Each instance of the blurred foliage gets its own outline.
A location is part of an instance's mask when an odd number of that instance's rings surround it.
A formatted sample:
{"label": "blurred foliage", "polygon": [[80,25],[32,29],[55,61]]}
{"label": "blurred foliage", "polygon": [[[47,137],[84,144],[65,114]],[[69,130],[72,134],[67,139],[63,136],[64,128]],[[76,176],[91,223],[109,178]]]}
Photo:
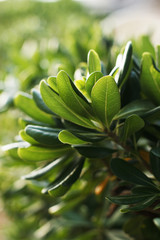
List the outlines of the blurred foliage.
{"label": "blurred foliage", "polygon": [[[115,39],[113,47],[113,39],[103,37],[99,23],[102,17],[89,14],[89,12],[77,3],[69,0],[63,0],[53,3],[46,3],[30,1],[11,1],[0,3],[0,93],[0,129],[1,133],[0,138],[0,144],[8,143],[13,141],[14,136],[16,136],[14,140],[20,140],[19,136],[16,135],[20,127],[17,120],[18,117],[24,117],[24,114],[14,108],[13,98],[18,89],[29,93],[31,87],[36,86],[41,79],[56,75],[59,70],[66,70],[70,76],[80,80],[81,74],[85,72],[85,67],[86,57],[89,49],[95,49],[104,63],[103,72],[106,74],[110,72],[120,51]],[[76,182],[69,193],[60,199],[54,199],[47,195],[43,195],[40,193],[42,186],[36,182],[34,186],[19,178],[36,168],[43,165],[34,163],[29,166],[27,162],[23,161],[16,155],[14,159],[8,156],[3,157],[0,151],[0,165],[1,169],[0,178],[0,195],[3,200],[5,209],[11,219],[10,228],[6,230],[6,234],[7,240],[39,240],[37,239],[48,240],[54,239],[61,240],[90,240],[94,239],[99,240],[127,240],[131,239],[129,235],[134,238],[140,240],[149,239],[152,231],[155,234],[151,236],[156,240],[159,233],[160,224],[158,216],[153,216],[153,220],[144,216],[135,217],[134,213],[121,214],[118,206],[104,199],[115,186],[113,182],[107,183],[106,174],[104,166],[101,162],[95,161],[92,165],[92,172],[86,172],[82,179]],[[133,40],[134,60],[135,66],[137,61],[137,71],[139,75],[139,61],[144,51],[149,51],[155,59],[155,51],[148,37],[144,36],[137,41]],[[128,94],[122,104],[124,105],[136,98],[140,98],[139,91],[133,94],[129,94],[125,87],[123,95]],[[154,138],[152,128],[148,134]],[[131,90],[132,84],[128,81],[127,85]],[[85,170],[89,165],[89,161],[85,165]],[[92,179],[91,180],[88,186],[88,179]],[[123,232],[122,225],[126,234]],[[10,111],[6,112],[10,107]],[[103,171],[96,171],[100,169]]]}

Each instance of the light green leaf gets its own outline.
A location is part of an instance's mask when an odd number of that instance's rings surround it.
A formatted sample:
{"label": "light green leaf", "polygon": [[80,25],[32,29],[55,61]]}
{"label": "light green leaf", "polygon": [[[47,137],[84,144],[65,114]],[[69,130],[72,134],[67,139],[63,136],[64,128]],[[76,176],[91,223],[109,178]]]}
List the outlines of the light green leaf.
{"label": "light green leaf", "polygon": [[39,144],[39,143],[27,134],[25,130],[20,130],[19,134],[23,140],[31,144],[35,144],[33,145]]}
{"label": "light green leaf", "polygon": [[142,172],[131,164],[119,158],[115,158],[111,160],[111,169],[116,176],[117,176],[121,179],[129,182],[135,184],[145,186],[156,187],[150,178],[149,178]]}
{"label": "light green leaf", "polygon": [[87,99],[89,100],[90,98],[86,90],[86,83],[84,79],[82,80],[83,79],[74,81],[75,85],[78,89],[86,98]]}
{"label": "light green leaf", "polygon": [[97,128],[98,127],[94,126],[92,122],[88,119],[84,117],[80,116],[71,110],[63,101],[57,93],[52,90],[46,83],[45,81],[41,81],[40,88],[41,94],[44,101],[47,106],[56,114],[61,117],[65,119],[81,126],[93,129]]}
{"label": "light green leaf", "polygon": [[137,115],[134,114],[130,116],[125,120],[122,132],[121,140],[124,141],[128,140],[126,139],[128,138],[133,134],[135,133],[144,127],[145,123],[142,118],[141,118]]}
{"label": "light green leaf", "polygon": [[69,149],[69,147],[65,146],[64,147],[52,148],[48,148],[37,146],[30,146],[23,148],[23,147],[18,149],[18,155],[19,155],[21,159],[28,161],[35,162],[48,160],[52,160],[56,159],[56,158],[61,156],[66,153]]}
{"label": "light green leaf", "polygon": [[114,116],[119,112],[120,108],[120,94],[117,86],[112,76],[104,76],[97,81],[93,88],[91,93],[92,105],[95,112],[97,116],[108,129],[109,127],[111,122]]}
{"label": "light green leaf", "polygon": [[49,78],[48,76],[47,82],[52,89],[56,92],[58,93],[57,83],[56,80],[56,76],[50,76]]}
{"label": "light green leaf", "polygon": [[17,94],[14,100],[15,105],[25,113],[32,118],[38,121],[50,124],[54,124],[54,120],[53,120],[52,116],[40,110],[36,105],[31,95],[22,92]]}
{"label": "light green leaf", "polygon": [[155,64],[150,53],[144,53],[142,57],[142,68],[140,78],[140,80],[142,91],[148,98],[156,104],[160,105],[160,72],[155,66]]}
{"label": "light green leaf", "polygon": [[66,130],[64,130],[60,132],[58,136],[59,140],[63,143],[68,144],[72,144],[70,145],[75,144],[84,144],[87,142],[80,139],[74,135],[70,132]]}
{"label": "light green leaf", "polygon": [[91,92],[94,85],[99,79],[103,77],[103,74],[100,72],[95,72],[91,73],[87,79],[86,84],[86,91],[88,92],[89,96],[91,96]]}
{"label": "light green leaf", "polygon": [[90,50],[88,54],[88,56],[87,61],[89,74],[91,74],[92,72],[99,71],[100,73],[101,69],[101,63],[98,55],[94,50]]}
{"label": "light green leaf", "polygon": [[76,87],[72,80],[71,80],[66,72],[62,71],[60,71],[57,76],[57,85],[59,92],[59,94],[61,98],[69,108],[73,110],[74,112],[83,117],[93,118],[93,116],[91,114],[92,110],[90,105],[86,99],[82,94]]}

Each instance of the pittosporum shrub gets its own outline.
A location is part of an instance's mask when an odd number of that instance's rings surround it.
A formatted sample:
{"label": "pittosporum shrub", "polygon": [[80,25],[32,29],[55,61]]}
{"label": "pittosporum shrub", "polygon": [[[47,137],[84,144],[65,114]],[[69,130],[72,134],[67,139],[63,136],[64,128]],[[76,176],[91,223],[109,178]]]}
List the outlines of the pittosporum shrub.
{"label": "pittosporum shrub", "polygon": [[[159,145],[160,133],[160,71],[155,60],[149,52],[144,52],[141,60],[133,51],[132,42],[128,42],[119,54],[111,72],[107,73],[104,65],[94,50],[89,51],[86,63],[81,64],[75,75],[77,79],[72,79],[66,71],[62,70],[55,76],[51,76],[46,80],[42,80],[36,88],[32,89],[31,94],[19,91],[14,100],[14,105],[26,114],[20,120],[21,130],[17,142],[5,146],[4,150],[19,161],[23,161],[34,170],[21,178],[31,181],[33,185],[41,189],[42,194],[49,194],[54,204],[48,211],[56,216],[65,214],[78,206],[80,208],[85,205],[90,211],[82,210],[87,212],[89,221],[81,233],[83,237],[74,239],[113,239],[107,229],[112,225],[110,220],[114,213],[119,214],[119,204],[122,212],[126,213],[124,231],[136,239],[158,239],[160,222],[159,214],[160,202],[160,149]],[[159,51],[157,51],[158,63],[160,58]],[[116,239],[130,239],[123,236],[123,238],[113,238]],[[118,225],[122,226],[123,221]]]}

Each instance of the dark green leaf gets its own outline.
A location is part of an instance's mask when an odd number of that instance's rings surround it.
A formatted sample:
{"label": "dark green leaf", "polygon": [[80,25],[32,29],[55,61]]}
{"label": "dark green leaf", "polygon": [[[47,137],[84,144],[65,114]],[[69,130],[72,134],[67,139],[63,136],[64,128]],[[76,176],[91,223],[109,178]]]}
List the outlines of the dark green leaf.
{"label": "dark green leaf", "polygon": [[160,181],[160,148],[156,147],[154,147],[150,152],[150,161],[152,169],[152,171],[157,180]]}
{"label": "dark green leaf", "polygon": [[72,145],[73,149],[74,148],[82,155],[89,158],[104,158],[110,156],[114,151],[115,153],[115,150],[99,146],[95,145]]}
{"label": "dark green leaf", "polygon": [[117,82],[119,87],[121,87],[124,83],[128,77],[130,73],[132,65],[132,43],[133,42],[129,41],[126,46],[122,57],[122,61],[119,67],[119,71],[118,75],[119,75]]}
{"label": "dark green leaf", "polygon": [[52,128],[39,126],[32,125],[28,125],[25,129],[25,131],[27,134],[38,142],[44,145],[53,146],[61,145],[61,143],[58,138],[58,135],[61,130],[61,129]]}
{"label": "dark green leaf", "polygon": [[114,203],[122,205],[127,205],[134,204],[142,202],[146,200],[146,198],[149,198],[153,196],[152,194],[143,194],[145,195],[139,194],[130,194],[132,195],[127,195],[115,196],[111,196],[107,197],[108,199]]}
{"label": "dark green leaf", "polygon": [[119,158],[116,158],[111,160],[111,168],[114,174],[120,178],[121,179],[129,182],[135,184],[139,185],[146,186],[156,187],[150,178],[149,178],[142,172],[131,164]]}
{"label": "dark green leaf", "polygon": [[[146,199],[143,201],[142,201],[134,206],[126,208],[120,209],[122,210],[120,211],[125,213],[131,211],[139,211],[143,210],[147,208],[153,204],[157,198],[157,196],[146,196]],[[131,196],[133,196],[132,194]]]}
{"label": "dark green leaf", "polygon": [[146,113],[146,111],[148,111],[155,107],[154,106],[151,102],[144,100],[138,100],[134,101],[128,104],[124,107],[114,116],[114,120],[120,119],[124,119],[130,116],[131,115],[136,114],[140,116],[144,116],[142,115]]}
{"label": "dark green leaf", "polygon": [[54,114],[46,105],[43,100],[41,96],[40,92],[35,89],[32,89],[32,95],[35,102],[38,108],[44,112],[48,113],[49,114]]}
{"label": "dark green leaf", "polygon": [[55,197],[59,197],[65,194],[70,188],[75,181],[79,178],[84,162],[84,158],[81,158],[81,159],[73,163],[73,162],[65,169],[55,181],[46,188],[45,187],[42,191],[42,193],[47,193],[47,192],[51,195]]}

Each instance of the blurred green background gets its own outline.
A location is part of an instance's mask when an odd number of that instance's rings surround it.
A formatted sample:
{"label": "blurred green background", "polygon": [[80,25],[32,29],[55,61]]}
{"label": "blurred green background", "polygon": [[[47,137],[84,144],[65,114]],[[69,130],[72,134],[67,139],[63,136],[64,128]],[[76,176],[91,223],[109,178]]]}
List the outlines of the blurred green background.
{"label": "blurred green background", "polygon": [[[79,63],[86,60],[89,49],[94,48],[105,62],[109,53],[106,49],[107,44],[111,45],[111,42],[103,39],[101,29],[99,23],[103,16],[96,14],[92,14],[78,3],[70,0],[63,0],[55,2],[44,2],[21,0],[17,1],[4,1],[0,2],[0,114],[0,146],[13,142],[20,128],[18,123],[18,119],[22,114],[14,108],[13,98],[18,90],[29,92],[32,87],[38,84],[41,79],[46,78],[51,75],[56,75],[58,70],[67,68],[67,72],[72,76]],[[77,234],[82,234],[84,229],[89,227],[91,215],[89,209],[87,209],[89,198],[81,209],[68,211],[64,210],[64,216],[58,215],[53,217],[47,210],[55,203],[50,197],[42,196],[39,188],[31,186],[20,178],[23,174],[28,172],[32,167],[28,167],[27,164],[4,155],[0,149],[0,240],[10,240],[65,239],[77,239]],[[95,230],[89,231],[87,240],[95,236]]]}

